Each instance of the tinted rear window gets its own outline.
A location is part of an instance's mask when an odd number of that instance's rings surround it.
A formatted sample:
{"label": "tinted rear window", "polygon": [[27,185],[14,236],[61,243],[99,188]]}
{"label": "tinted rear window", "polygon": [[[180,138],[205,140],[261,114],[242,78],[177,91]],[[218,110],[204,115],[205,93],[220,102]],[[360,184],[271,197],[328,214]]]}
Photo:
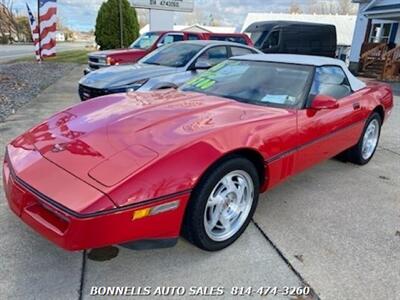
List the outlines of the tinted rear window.
{"label": "tinted rear window", "polygon": [[231,47],[232,56],[240,56],[244,55],[253,54],[256,52],[254,51],[246,48],[238,47]]}
{"label": "tinted rear window", "polygon": [[173,43],[166,46],[164,46],[152,52],[143,58],[140,62],[145,64],[158,65],[172,67],[183,67],[205,46],[188,43]]}
{"label": "tinted rear window", "polygon": [[329,53],[336,50],[335,36],[333,31],[323,27],[301,27],[299,28],[290,28],[284,29],[282,38],[282,42],[283,50],[289,53],[297,54],[295,53],[303,54],[328,55],[329,57]]}

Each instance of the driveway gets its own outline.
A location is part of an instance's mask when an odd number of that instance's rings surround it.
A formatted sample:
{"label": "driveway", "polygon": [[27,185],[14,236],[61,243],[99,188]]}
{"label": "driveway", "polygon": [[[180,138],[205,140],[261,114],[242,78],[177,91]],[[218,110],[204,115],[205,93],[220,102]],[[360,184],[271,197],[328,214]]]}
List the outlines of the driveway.
{"label": "driveway", "polygon": [[[122,248],[109,248],[105,254],[106,261],[93,260],[95,252],[66,252],[55,247],[24,225],[9,211],[2,192],[0,196],[0,291],[4,298],[25,299],[43,299],[56,297],[60,299],[101,299],[105,298],[90,296],[91,287],[110,286],[149,287],[185,287],[188,291],[190,287],[225,287],[225,294],[217,299],[231,299],[230,287],[298,287],[308,283],[318,296],[297,299],[367,299],[400,299],[400,170],[399,107],[397,107],[383,130],[381,145],[369,166],[359,167],[333,160],[328,161],[292,179],[262,196],[254,220],[241,238],[228,249],[215,253],[201,251],[182,239],[175,248],[146,251],[133,251]],[[52,113],[79,101],[76,92],[76,84],[83,70],[79,67],[47,89],[33,102],[0,124],[0,155],[4,154],[4,146],[9,140]],[[292,299],[280,296],[275,297],[269,296],[262,299]],[[197,298],[185,296],[166,297],[172,299]]]}

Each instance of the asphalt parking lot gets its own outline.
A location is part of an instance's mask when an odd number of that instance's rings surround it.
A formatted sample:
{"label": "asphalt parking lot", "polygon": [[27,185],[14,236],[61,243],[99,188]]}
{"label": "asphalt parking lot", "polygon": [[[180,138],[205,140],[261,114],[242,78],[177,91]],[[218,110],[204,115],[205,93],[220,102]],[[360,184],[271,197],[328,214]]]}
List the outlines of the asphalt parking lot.
{"label": "asphalt parking lot", "polygon": [[[380,146],[375,157],[368,166],[361,167],[335,160],[329,160],[293,178],[262,196],[253,221],[243,236],[231,247],[216,253],[210,253],[199,250],[182,239],[175,248],[146,251],[134,251],[121,248],[115,258],[102,262],[89,259],[86,252],[66,252],[57,248],[22,223],[9,211],[3,193],[0,193],[0,295],[6,299],[76,299],[97,299],[89,295],[92,286],[183,286],[187,288],[195,286],[225,286],[225,296],[213,298],[231,299],[230,288],[234,286],[245,287],[295,287],[309,284],[316,293],[314,297],[296,299],[400,299],[400,108],[397,104],[390,120],[384,125]],[[83,68],[77,67],[68,75],[41,93],[31,104],[26,106],[0,124],[0,155],[4,156],[4,147],[11,139],[54,112],[78,102],[77,83]],[[292,299],[279,296],[269,296],[265,299]],[[396,96],[395,104],[399,103],[400,97]]]}

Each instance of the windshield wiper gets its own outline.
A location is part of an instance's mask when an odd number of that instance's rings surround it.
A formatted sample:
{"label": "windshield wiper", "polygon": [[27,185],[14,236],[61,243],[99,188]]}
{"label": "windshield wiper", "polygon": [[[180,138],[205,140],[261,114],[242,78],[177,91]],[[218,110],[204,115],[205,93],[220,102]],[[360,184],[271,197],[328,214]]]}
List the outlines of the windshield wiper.
{"label": "windshield wiper", "polygon": [[[219,97],[228,99],[233,100],[238,102],[247,103],[253,104],[253,101],[239,97],[230,95],[226,95],[214,93],[203,91],[193,90],[193,92],[196,92],[208,95],[210,96],[210,95]],[[184,89],[183,91],[185,91]]]}
{"label": "windshield wiper", "polygon": [[235,96],[231,95],[220,95],[220,97],[231,99],[239,102],[246,103],[252,103],[252,101],[250,101],[250,100]]}
{"label": "windshield wiper", "polygon": [[143,62],[141,63],[152,65],[156,65],[160,66],[161,64],[162,63],[152,62]]}

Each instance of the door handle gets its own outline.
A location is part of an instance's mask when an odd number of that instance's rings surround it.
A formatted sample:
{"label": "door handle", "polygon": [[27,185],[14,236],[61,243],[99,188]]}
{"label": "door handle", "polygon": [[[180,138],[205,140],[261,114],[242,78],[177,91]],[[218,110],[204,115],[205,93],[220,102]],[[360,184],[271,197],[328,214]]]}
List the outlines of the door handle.
{"label": "door handle", "polygon": [[354,103],[353,106],[353,110],[359,110],[360,108],[360,103]]}

